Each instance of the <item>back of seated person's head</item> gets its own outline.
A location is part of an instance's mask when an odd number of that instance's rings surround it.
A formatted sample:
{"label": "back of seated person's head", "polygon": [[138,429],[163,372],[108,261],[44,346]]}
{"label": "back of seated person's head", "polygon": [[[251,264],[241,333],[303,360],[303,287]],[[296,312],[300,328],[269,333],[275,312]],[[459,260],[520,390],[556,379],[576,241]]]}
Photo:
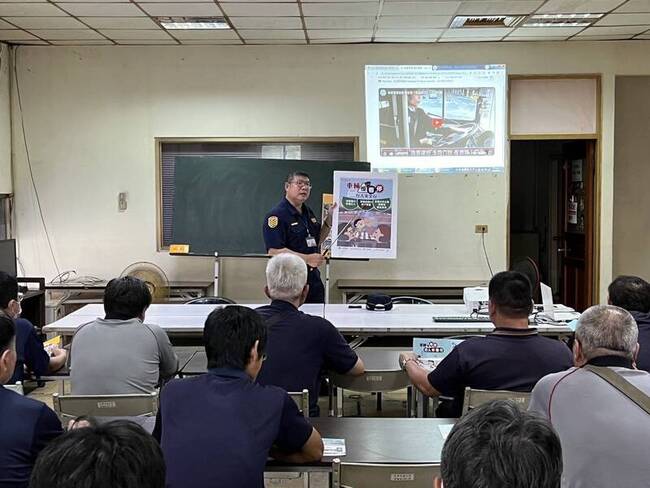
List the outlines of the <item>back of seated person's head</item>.
{"label": "back of seated person's head", "polygon": [[151,293],[145,282],[137,278],[129,276],[113,279],[107,284],[104,295],[104,308],[107,319],[114,319],[127,320],[135,318],[144,318],[145,311],[150,305],[152,301]]}
{"label": "back of seated person's head", "polygon": [[629,311],[641,312],[646,313],[650,312],[650,284],[641,278],[636,276],[628,276],[624,275],[616,278],[608,287],[609,303]]}
{"label": "back of seated person's head", "polygon": [[632,359],[636,356],[638,349],[638,325],[630,313],[624,309],[613,305],[597,305],[589,308],[581,315],[576,326],[574,346],[574,354],[576,358],[576,363],[580,364],[593,358],[606,355],[614,355]]}
{"label": "back of seated person's head", "polygon": [[306,298],[307,292],[305,286],[307,282],[307,266],[304,260],[294,254],[288,253],[281,253],[271,258],[268,262],[266,268],[266,278],[267,284],[265,290],[270,299],[281,300],[292,302],[300,298],[303,293]]}
{"label": "back of seated person's head", "polygon": [[11,303],[17,300],[19,289],[17,279],[5,272],[0,271],[0,309],[4,310],[8,309]]}
{"label": "back of seated person's head", "polygon": [[514,271],[506,271],[495,274],[489,282],[489,299],[490,303],[502,316],[515,319],[527,318],[532,311],[533,307],[531,285],[529,279],[521,273]]}
{"label": "back of seated person's head", "polygon": [[[495,401],[480,406],[472,410],[458,421],[449,434],[443,448],[441,458],[441,475],[444,488],[560,488],[562,465],[562,454],[560,440],[548,422],[534,413],[523,411],[512,401]],[[440,487],[440,480],[436,479],[436,487]]]}
{"label": "back of seated person's head", "polygon": [[254,310],[246,307],[234,305],[215,310],[206,318],[203,337],[208,363],[208,368],[230,368],[245,370],[251,361],[251,355],[254,347],[256,357],[260,367],[267,341],[267,331],[262,319]]}
{"label": "back of seated person's head", "polygon": [[0,313],[0,384],[4,384],[10,379],[14,372],[16,360],[15,343],[15,334],[16,334],[14,321],[4,313]]}
{"label": "back of seated person's head", "polygon": [[29,488],[163,488],[165,483],[165,465],[160,447],[153,437],[137,424],[122,420],[117,420],[103,425],[73,429],[50,443],[40,454],[36,461],[31,477]]}

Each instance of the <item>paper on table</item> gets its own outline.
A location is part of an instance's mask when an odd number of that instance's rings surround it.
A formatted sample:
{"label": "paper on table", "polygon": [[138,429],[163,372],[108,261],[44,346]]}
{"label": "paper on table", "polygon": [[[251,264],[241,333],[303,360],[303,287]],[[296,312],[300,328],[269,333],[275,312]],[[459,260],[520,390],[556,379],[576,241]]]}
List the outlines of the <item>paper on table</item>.
{"label": "paper on table", "polygon": [[329,438],[323,438],[324,452],[324,457],[333,457],[342,456],[346,455],[346,450],[345,439]]}
{"label": "paper on table", "polygon": [[440,433],[443,439],[446,439],[449,434],[451,431],[454,425],[452,424],[442,424],[438,426]]}

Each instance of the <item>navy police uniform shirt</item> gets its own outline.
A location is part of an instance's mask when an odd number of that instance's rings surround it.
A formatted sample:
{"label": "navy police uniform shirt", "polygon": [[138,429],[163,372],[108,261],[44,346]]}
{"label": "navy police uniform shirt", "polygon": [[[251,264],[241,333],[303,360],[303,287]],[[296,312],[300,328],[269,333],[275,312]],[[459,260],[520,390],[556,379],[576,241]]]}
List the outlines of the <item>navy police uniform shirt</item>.
{"label": "navy police uniform shirt", "polygon": [[31,398],[26,397],[0,386],[0,488],[27,488],[33,466],[40,451],[53,439],[62,434],[62,426],[56,414],[44,404]]}
{"label": "navy police uniform shirt", "polygon": [[257,380],[260,384],[280,386],[287,391],[296,392],[308,388],[310,397],[310,415],[318,416],[318,398],[320,382],[320,374],[323,369],[332,370],[342,375],[352,369],[358,360],[357,356],[334,325],[325,319],[303,313],[287,302],[280,300],[273,300],[271,304],[257,309],[267,325],[268,335],[266,350],[267,358],[263,365]]}
{"label": "navy police uniform shirt", "polygon": [[13,376],[8,383],[13,384],[19,381],[24,381],[24,369],[25,365],[36,377],[44,376],[48,372],[49,366],[49,356],[45,350],[42,342],[38,336],[35,328],[28,320],[21,318],[15,319],[16,335],[16,350],[17,358],[16,365]]}
{"label": "navy police uniform shirt", "polygon": [[441,397],[453,398],[453,401],[442,398],[438,411],[438,416],[454,418],[461,417],[465,387],[490,390],[507,390],[523,392],[530,392],[539,379],[549,374],[565,370],[573,366],[573,357],[570,349],[561,341],[539,336],[536,329],[524,329],[496,328],[493,332],[485,337],[476,337],[468,339],[457,345],[428,376],[428,380],[432,387],[441,393]]}
{"label": "navy police uniform shirt", "polygon": [[[279,204],[266,214],[263,225],[263,234],[267,253],[270,248],[279,249],[285,248],[303,254],[319,253],[319,241],[321,229],[321,225],[310,208],[303,204],[301,213],[284,197]],[[320,277],[319,269],[308,267],[308,283],[310,287],[307,299],[307,303],[324,303],[324,287]],[[308,245],[310,237],[314,245]]]}
{"label": "navy police uniform shirt", "polygon": [[232,368],[215,368],[204,374],[193,378],[171,381],[162,389],[161,400],[154,436],[160,441],[167,468],[166,488],[211,487],[246,488],[264,488],[264,472],[270,448],[274,446],[289,453],[299,451],[309,438],[313,428],[286,392],[276,387],[265,387],[253,382],[244,371]]}

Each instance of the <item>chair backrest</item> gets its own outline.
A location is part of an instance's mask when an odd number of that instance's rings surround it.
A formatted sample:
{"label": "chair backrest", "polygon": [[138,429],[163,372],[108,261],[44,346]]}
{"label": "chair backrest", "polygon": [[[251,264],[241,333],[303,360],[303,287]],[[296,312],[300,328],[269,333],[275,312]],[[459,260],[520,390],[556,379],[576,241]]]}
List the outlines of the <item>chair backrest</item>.
{"label": "chair backrest", "polygon": [[19,381],[14,384],[5,384],[4,387],[5,388],[9,390],[13,391],[21,395],[24,395],[24,389],[22,384],[23,383]]}
{"label": "chair backrest", "polygon": [[382,464],[348,463],[335,459],[333,463],[333,488],[432,488],[435,475],[439,477],[440,469],[439,464]]}
{"label": "chair backrest", "polygon": [[291,398],[297,405],[300,411],[305,417],[309,417],[309,393],[307,389],[304,389],[300,392],[287,392]]}
{"label": "chair backrest", "polygon": [[53,408],[63,422],[64,421],[82,416],[101,417],[121,417],[154,416],[158,413],[158,391],[150,394],[97,395],[61,395],[57,393],[53,393]]}
{"label": "chair backrest", "polygon": [[214,296],[212,297],[201,297],[192,299],[186,302],[186,304],[214,304],[216,305],[221,304],[225,305],[232,304],[236,304],[236,302],[230,299],[223,297],[218,297]]}
{"label": "chair backrest", "polygon": [[488,390],[472,389],[466,386],[462,412],[463,415],[470,410],[479,406],[482,404],[495,400],[510,400],[514,402],[523,409],[527,408],[530,401],[530,392],[518,392],[503,390]]}
{"label": "chair backrest", "polygon": [[400,296],[394,297],[392,299],[393,304],[425,304],[431,305],[435,304],[431,301],[423,298],[411,296]]}
{"label": "chair backrest", "polygon": [[332,387],[336,387],[357,392],[387,392],[400,390],[409,387],[411,383],[406,372],[398,369],[387,371],[367,371],[359,376],[344,375],[333,373],[330,377]]}

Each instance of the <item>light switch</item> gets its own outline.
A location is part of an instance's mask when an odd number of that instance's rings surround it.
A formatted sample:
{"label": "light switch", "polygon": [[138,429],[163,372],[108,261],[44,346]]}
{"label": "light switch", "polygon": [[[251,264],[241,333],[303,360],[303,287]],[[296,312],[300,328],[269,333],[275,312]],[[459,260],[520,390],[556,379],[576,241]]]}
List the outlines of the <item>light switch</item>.
{"label": "light switch", "polygon": [[125,212],[127,209],[127,203],[128,193],[126,192],[122,192],[118,194],[118,211],[121,212]]}

